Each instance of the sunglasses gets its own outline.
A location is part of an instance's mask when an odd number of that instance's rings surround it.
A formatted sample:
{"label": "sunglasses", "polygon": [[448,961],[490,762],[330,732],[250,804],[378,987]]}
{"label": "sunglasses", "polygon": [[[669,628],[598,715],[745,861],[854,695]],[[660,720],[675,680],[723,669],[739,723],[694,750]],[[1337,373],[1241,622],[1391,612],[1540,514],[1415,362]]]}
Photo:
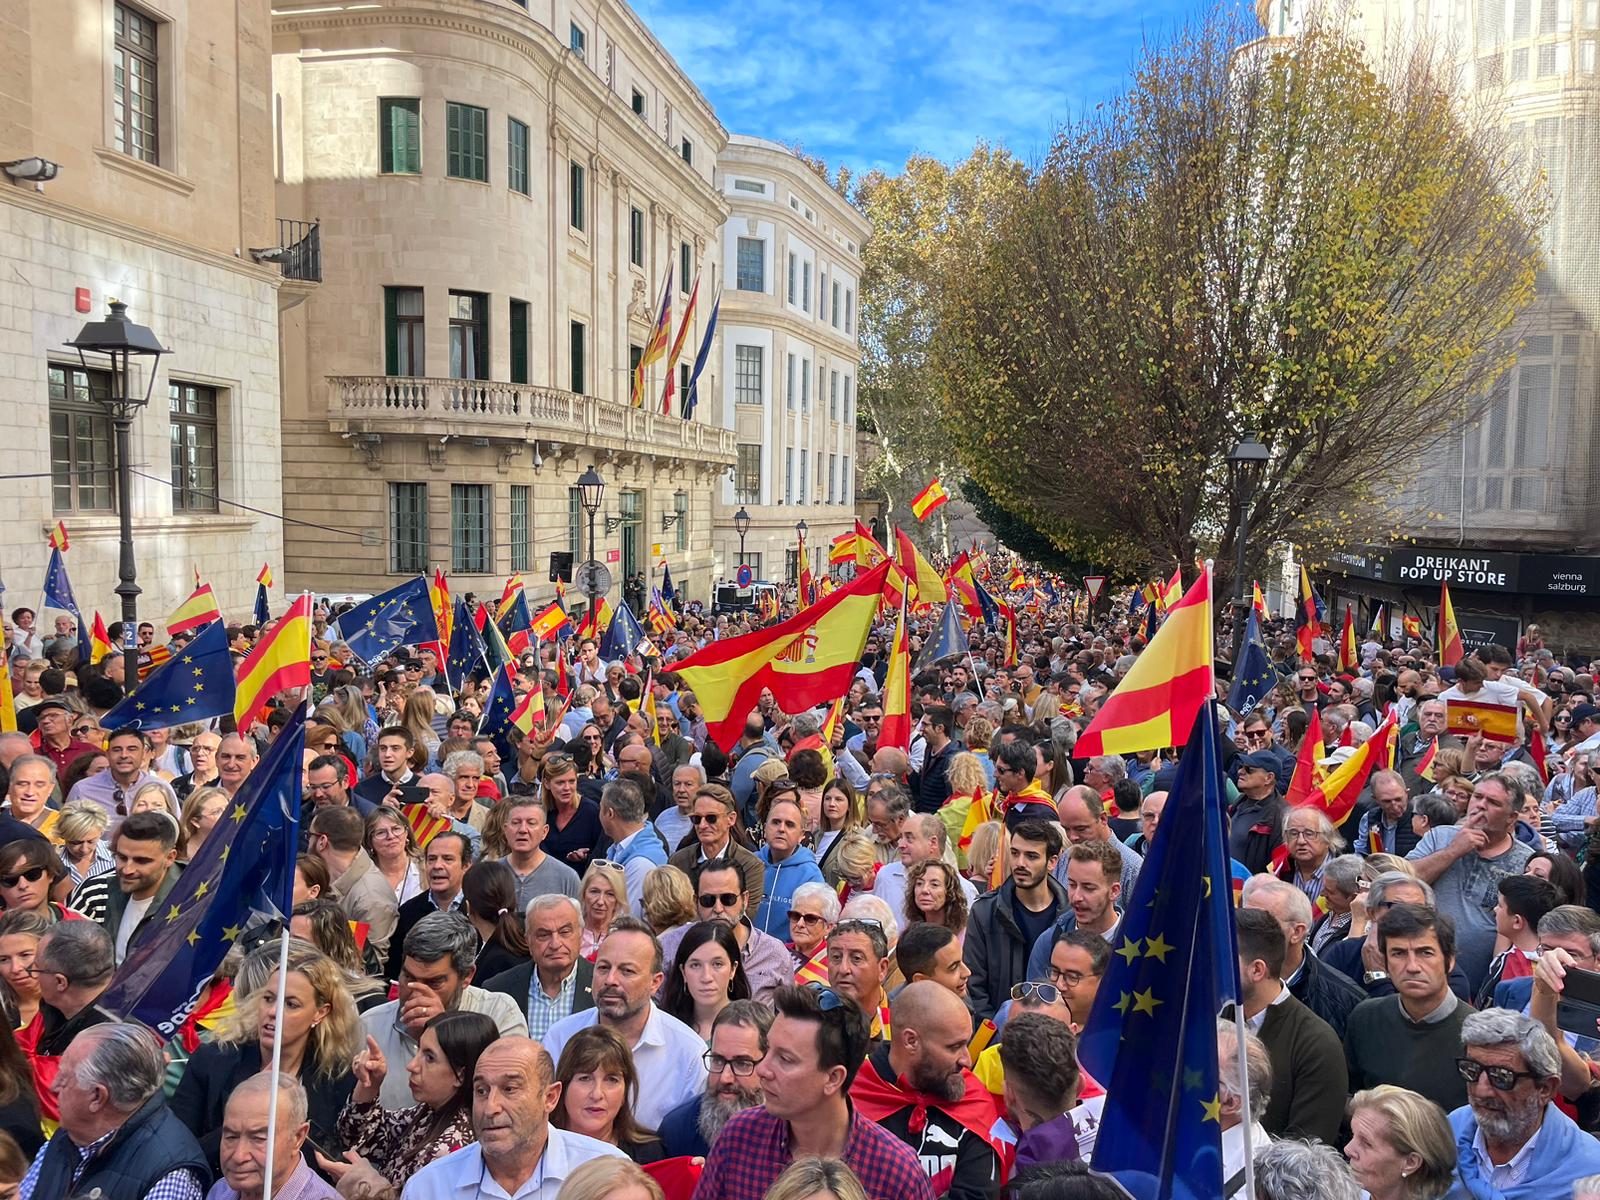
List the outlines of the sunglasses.
{"label": "sunglasses", "polygon": [[15,874],[0,875],[0,888],[15,888],[21,881],[25,880],[30,883],[37,883],[46,873],[46,869],[40,865]]}
{"label": "sunglasses", "polygon": [[571,755],[565,754],[550,754],[545,757],[544,762],[550,767],[556,770],[563,770],[573,765],[575,761]]}
{"label": "sunglasses", "polygon": [[717,814],[691,814],[689,818],[692,824],[697,826],[701,824],[713,824],[722,818],[725,814],[719,813]]}
{"label": "sunglasses", "polygon": [[809,926],[825,923],[825,918],[818,914],[803,913],[791,911],[788,915],[788,920],[791,925],[799,923]]}
{"label": "sunglasses", "polygon": [[717,907],[730,908],[737,906],[741,898],[740,894],[734,893],[720,893],[718,894],[700,894],[698,897],[699,907],[706,909]]}
{"label": "sunglasses", "polygon": [[1486,1074],[1492,1087],[1500,1092],[1509,1092],[1515,1089],[1518,1079],[1538,1079],[1536,1074],[1526,1071],[1515,1071],[1508,1067],[1488,1065],[1468,1057],[1461,1057],[1456,1060],[1458,1072],[1463,1079],[1470,1084],[1477,1082],[1479,1078]]}
{"label": "sunglasses", "polygon": [[844,1006],[845,1002],[839,994],[829,987],[819,982],[812,981],[806,985],[807,989],[817,996],[820,1012],[832,1012]]}
{"label": "sunglasses", "polygon": [[1062,1002],[1064,998],[1060,988],[1053,984],[1040,981],[1023,981],[1012,986],[1010,994],[1012,1001],[1030,1001],[1036,997],[1042,1004],[1053,1005]]}

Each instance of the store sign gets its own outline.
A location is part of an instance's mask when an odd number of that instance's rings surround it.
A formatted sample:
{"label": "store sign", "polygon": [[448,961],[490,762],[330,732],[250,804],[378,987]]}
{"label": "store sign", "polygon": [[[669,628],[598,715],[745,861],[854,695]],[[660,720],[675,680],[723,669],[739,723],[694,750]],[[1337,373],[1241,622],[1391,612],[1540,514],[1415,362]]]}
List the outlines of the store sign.
{"label": "store sign", "polygon": [[1446,583],[1481,590],[1518,590],[1517,566],[1519,556],[1489,552],[1456,552],[1432,550],[1404,550],[1395,552],[1389,562],[1389,578],[1403,585]]}
{"label": "store sign", "polygon": [[1514,653],[1521,630],[1519,619],[1504,616],[1459,612],[1458,617],[1464,649],[1469,654],[1489,644],[1499,644]]}
{"label": "store sign", "polygon": [[1553,555],[1523,555],[1519,574],[1521,590],[1530,594],[1556,596],[1586,596],[1600,594],[1600,559]]}

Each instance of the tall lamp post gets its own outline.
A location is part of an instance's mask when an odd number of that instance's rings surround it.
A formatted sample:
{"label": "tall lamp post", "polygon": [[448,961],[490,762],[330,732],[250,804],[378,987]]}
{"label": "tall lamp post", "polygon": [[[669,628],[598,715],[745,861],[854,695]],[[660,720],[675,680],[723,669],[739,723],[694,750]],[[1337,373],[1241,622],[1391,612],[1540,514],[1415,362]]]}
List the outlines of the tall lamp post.
{"label": "tall lamp post", "polygon": [[1235,606],[1231,661],[1237,664],[1244,633],[1246,615],[1251,604],[1247,590],[1246,560],[1249,531],[1249,509],[1254,490],[1268,462],[1269,451],[1253,434],[1249,434],[1232,448],[1227,455],[1233,479],[1233,489],[1239,515],[1236,534],[1235,589]]}
{"label": "tall lamp post", "polygon": [[739,540],[739,554],[738,565],[743,566],[746,560],[745,555],[745,539],[751,523],[751,518],[746,508],[742,506],[734,515],[733,521]]}
{"label": "tall lamp post", "polygon": [[[75,339],[67,344],[75,348],[86,371],[100,366],[98,360],[91,362],[89,355],[105,356],[109,363],[110,379],[108,390],[101,398],[113,422],[120,536],[119,541],[119,582],[114,592],[121,598],[121,619],[123,623],[124,691],[133,691],[138,681],[137,598],[141,591],[136,582],[131,513],[131,430],[136,415],[150,403],[159,357],[167,352],[150,329],[130,322],[124,302],[111,300],[106,318],[85,324]],[[133,387],[135,360],[148,360],[142,396]]]}
{"label": "tall lamp post", "polygon": [[[591,466],[579,478],[577,482],[581,504],[587,514],[588,536],[588,558],[591,563],[595,560],[596,550],[595,520],[604,499],[605,483],[595,467]],[[587,571],[585,580],[590,614],[597,613],[599,594],[595,587],[596,577],[592,569]]]}
{"label": "tall lamp post", "polygon": [[[800,574],[801,570],[801,562],[804,556],[804,551],[807,532],[809,527],[805,519],[800,519],[795,526],[797,538],[796,575],[797,590],[801,584]],[[803,596],[799,599],[802,604],[808,603]]]}

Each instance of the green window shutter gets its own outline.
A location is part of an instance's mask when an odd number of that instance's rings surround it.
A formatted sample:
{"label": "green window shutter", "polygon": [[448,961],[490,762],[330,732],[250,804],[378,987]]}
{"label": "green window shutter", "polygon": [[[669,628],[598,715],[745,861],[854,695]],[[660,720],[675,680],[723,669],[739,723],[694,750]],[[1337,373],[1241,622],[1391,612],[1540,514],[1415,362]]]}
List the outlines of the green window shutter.
{"label": "green window shutter", "polygon": [[394,376],[398,374],[399,368],[397,317],[397,294],[395,289],[385,287],[384,292],[385,351],[386,360],[385,369],[387,375]]}

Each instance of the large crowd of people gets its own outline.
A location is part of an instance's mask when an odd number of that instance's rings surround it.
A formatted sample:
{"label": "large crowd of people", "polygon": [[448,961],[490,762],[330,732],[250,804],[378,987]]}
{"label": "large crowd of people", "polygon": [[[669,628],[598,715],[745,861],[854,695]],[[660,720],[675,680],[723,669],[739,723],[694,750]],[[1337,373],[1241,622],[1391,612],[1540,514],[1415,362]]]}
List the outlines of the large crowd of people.
{"label": "large crowd of people", "polygon": [[[228,722],[107,732],[98,723],[125,693],[122,656],[78,664],[70,618],[47,639],[22,608],[7,623],[18,730],[0,734],[0,1198],[323,1199],[913,1200],[1151,1196],[1152,1178],[1091,1171],[1107,1095],[1076,1058],[1088,1020],[1117,1018],[1096,998],[1176,775],[1177,751],[1080,758],[1076,740],[1145,648],[1145,621],[1115,611],[1085,618],[1040,592],[1018,605],[1014,641],[975,623],[961,658],[919,662],[911,677],[909,746],[881,745],[892,619],[873,626],[843,704],[789,713],[766,691],[727,751],[708,738],[704,712],[675,666],[705,644],[755,628],[755,615],[682,611],[641,657],[608,661],[588,636],[536,644],[513,667],[518,693],[543,688],[547,727],[482,737],[488,682],[479,673],[453,693],[434,648],[405,647],[363,664],[316,610],[293,916],[239,943],[218,969],[207,1019],[166,1040],[100,1006],[120,964],[159,928],[163,903],[289,717],[289,696],[247,730]],[[1279,683],[1245,714],[1220,707],[1239,959],[1239,1007],[1216,1014],[1223,1195],[1267,1200],[1600,1199],[1600,719],[1593,662],[1559,662],[1532,630],[1518,647],[1483,646],[1449,668],[1412,639],[1370,636],[1346,671],[1325,642],[1306,660],[1287,625],[1267,631]],[[1391,716],[1399,726],[1393,761],[1372,772],[1347,816],[1286,799],[1298,763],[1336,769]],[[1453,700],[1517,706],[1516,741],[1451,734]],[[912,618],[914,659],[942,614]],[[162,658],[155,626],[139,627],[144,659]],[[240,656],[265,631],[228,629]]]}

